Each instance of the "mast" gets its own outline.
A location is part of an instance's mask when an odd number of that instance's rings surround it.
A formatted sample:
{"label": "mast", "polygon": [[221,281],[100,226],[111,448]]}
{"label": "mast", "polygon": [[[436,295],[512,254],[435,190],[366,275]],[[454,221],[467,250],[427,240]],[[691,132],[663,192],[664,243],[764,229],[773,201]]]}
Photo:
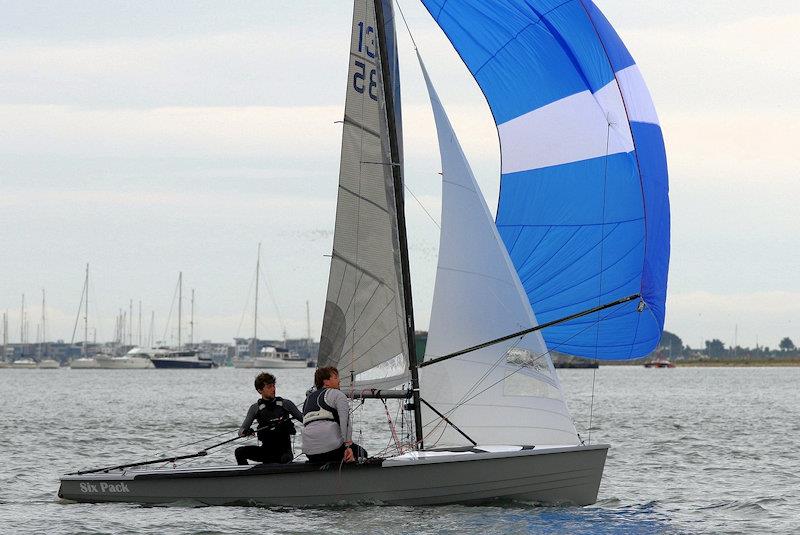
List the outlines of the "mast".
{"label": "mast", "polygon": [[407,238],[404,207],[404,186],[401,161],[397,136],[393,88],[389,61],[386,34],[386,23],[383,8],[383,0],[374,0],[381,69],[382,88],[384,96],[389,137],[396,209],[401,262],[402,280],[405,305],[409,368],[411,377],[416,442],[418,450],[424,448],[420,406],[419,378],[415,342],[415,333]]}
{"label": "mast", "polygon": [[40,354],[40,358],[43,358],[46,354],[46,332],[45,328],[46,324],[45,302],[45,291],[46,290],[42,289],[42,305],[41,328],[41,339]]}
{"label": "mast", "polygon": [[131,298],[129,301],[129,318],[128,341],[128,345],[130,346],[132,345],[133,319],[133,302]]}
{"label": "mast", "polygon": [[178,287],[178,341],[177,346],[180,351],[181,345],[181,337],[182,307],[182,272],[179,272]]}
{"label": "mast", "polygon": [[2,353],[0,353],[0,360],[5,361],[7,356],[8,332],[8,314],[6,310],[3,314],[3,338]]}
{"label": "mast", "polygon": [[3,311],[3,322],[2,320],[3,332],[2,345],[0,348],[0,362],[4,362],[6,356],[7,334],[7,313]]}
{"label": "mast", "polygon": [[88,326],[89,281],[89,265],[87,262],[86,266],[85,277],[85,285],[84,318],[84,338],[82,348],[82,356],[87,357]]}
{"label": "mast", "polygon": [[194,312],[195,292],[194,288],[191,291],[191,296],[190,319],[190,327],[189,342],[190,348],[193,344],[194,319]]}
{"label": "mast", "polygon": [[25,295],[23,292],[21,299],[20,329],[20,334],[21,354],[24,358],[25,350]]}
{"label": "mast", "polygon": [[259,289],[260,267],[260,257],[261,243],[259,242],[258,246],[256,270],[254,315],[253,336],[253,340],[251,350],[251,357],[255,359],[257,352],[257,333],[258,311],[258,297]]}
{"label": "mast", "polygon": [[310,318],[310,314],[309,303],[307,299],[306,303],[307,321],[307,335],[306,342],[307,348],[310,355],[311,341],[311,337]]}
{"label": "mast", "polygon": [[142,345],[142,304],[141,300],[139,300],[138,315],[138,346],[141,347]]}

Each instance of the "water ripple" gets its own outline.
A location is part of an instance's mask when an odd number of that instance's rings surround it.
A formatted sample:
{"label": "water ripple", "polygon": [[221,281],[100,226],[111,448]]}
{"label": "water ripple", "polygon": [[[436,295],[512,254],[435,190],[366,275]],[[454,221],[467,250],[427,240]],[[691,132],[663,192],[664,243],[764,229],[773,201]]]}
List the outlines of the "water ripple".
{"label": "water ripple", "polygon": [[[37,371],[0,370],[0,452],[0,533],[108,534],[329,533],[334,534],[389,533],[452,534],[470,532],[484,535],[526,533],[658,534],[665,533],[800,533],[800,455],[793,437],[800,428],[800,405],[795,385],[800,381],[800,368],[646,370],[639,367],[602,367],[596,371],[595,394],[592,407],[592,374],[582,370],[559,370],[576,423],[587,424],[592,410],[592,441],[612,444],[597,504],[582,508],[544,508],[518,502],[488,506],[394,507],[375,505],[299,509],[286,507],[208,507],[189,502],[151,507],[129,504],[78,504],[60,501],[56,496],[59,473],[151,457],[157,453],[236,428],[255,397],[252,385],[253,370],[176,371],[134,370]],[[365,405],[358,418],[364,444],[376,452],[386,444],[382,406]],[[281,394],[300,403],[312,370],[279,371]],[[232,462],[232,448],[222,449],[203,462]],[[56,392],[58,411],[53,410],[41,391]]]}

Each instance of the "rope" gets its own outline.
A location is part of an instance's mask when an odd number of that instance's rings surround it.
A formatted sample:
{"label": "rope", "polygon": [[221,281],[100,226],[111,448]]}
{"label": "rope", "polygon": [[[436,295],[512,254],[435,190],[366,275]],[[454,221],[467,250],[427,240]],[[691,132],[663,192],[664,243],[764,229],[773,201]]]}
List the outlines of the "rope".
{"label": "rope", "polygon": [[396,432],[396,429],[393,422],[386,403],[385,399],[381,399],[385,410],[385,412],[391,433],[391,438],[393,439],[398,450],[402,451],[402,448],[400,444],[400,441]]}
{"label": "rope", "polygon": [[236,337],[239,337],[244,319],[249,306],[249,298],[253,290],[254,285],[257,278],[254,277],[248,290],[247,296],[245,301],[245,305],[243,309],[241,318],[236,331]]}

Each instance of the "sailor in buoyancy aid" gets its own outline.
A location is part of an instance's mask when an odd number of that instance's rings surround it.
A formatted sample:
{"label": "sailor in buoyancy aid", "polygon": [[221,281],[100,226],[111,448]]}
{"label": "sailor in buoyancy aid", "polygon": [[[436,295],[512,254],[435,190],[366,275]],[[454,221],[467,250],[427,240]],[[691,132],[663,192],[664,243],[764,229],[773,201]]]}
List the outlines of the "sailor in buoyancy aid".
{"label": "sailor in buoyancy aid", "polygon": [[367,458],[367,451],[352,442],[352,427],[349,415],[349,404],[346,395],[339,390],[339,371],[333,367],[324,367],[315,371],[315,389],[309,393],[303,407],[303,421],[304,425],[302,433],[303,441],[302,449],[311,463],[352,462],[359,458]]}
{"label": "sailor in buoyancy aid", "polygon": [[291,443],[291,436],[296,433],[292,418],[302,422],[302,415],[294,403],[287,399],[276,397],[275,378],[271,373],[260,373],[255,380],[255,388],[261,394],[261,398],[251,406],[239,430],[239,436],[249,436],[255,432],[250,428],[254,420],[258,422],[257,435],[261,446],[241,446],[234,451],[238,465],[246,465],[248,460],[266,463],[288,463],[294,458]]}

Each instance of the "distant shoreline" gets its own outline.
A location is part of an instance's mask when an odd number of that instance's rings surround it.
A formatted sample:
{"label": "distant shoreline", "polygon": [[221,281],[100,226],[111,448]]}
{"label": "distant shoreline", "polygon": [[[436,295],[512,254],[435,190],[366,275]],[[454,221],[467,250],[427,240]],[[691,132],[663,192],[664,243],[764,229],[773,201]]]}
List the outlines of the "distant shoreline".
{"label": "distant shoreline", "polygon": [[[800,367],[800,359],[794,358],[788,359],[738,359],[734,360],[726,359],[698,360],[682,360],[672,361],[676,367]],[[607,361],[599,363],[601,367],[610,366],[643,366],[645,361],[639,360],[634,361]]]}
{"label": "distant shoreline", "polygon": [[748,360],[739,359],[735,360],[713,360],[691,361],[683,360],[675,362],[676,366],[681,367],[796,367],[800,366],[800,359],[762,359]]}

